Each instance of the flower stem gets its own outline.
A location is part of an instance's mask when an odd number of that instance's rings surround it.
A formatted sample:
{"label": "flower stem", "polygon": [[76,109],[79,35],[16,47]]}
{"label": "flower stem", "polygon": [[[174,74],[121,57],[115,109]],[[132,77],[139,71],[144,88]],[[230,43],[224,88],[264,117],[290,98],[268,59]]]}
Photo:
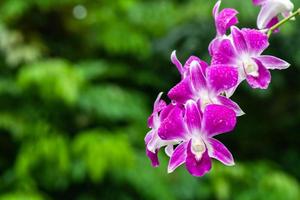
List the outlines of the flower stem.
{"label": "flower stem", "polygon": [[285,18],[270,28],[267,33],[267,36],[270,37],[273,32],[282,25],[286,23],[288,21],[294,17],[297,17],[295,16],[300,15],[300,8],[298,8],[298,10],[293,13],[289,16]]}

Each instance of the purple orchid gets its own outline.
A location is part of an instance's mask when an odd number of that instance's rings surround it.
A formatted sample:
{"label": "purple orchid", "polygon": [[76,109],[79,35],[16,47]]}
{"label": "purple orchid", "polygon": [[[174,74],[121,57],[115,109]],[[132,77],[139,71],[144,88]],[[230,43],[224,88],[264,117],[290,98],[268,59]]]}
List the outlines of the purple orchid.
{"label": "purple orchid", "polygon": [[164,101],[160,99],[162,95],[162,93],[160,93],[157,98],[154,104],[154,108],[152,113],[148,120],[148,125],[150,129],[151,127],[151,131],[149,131],[145,137],[146,151],[146,153],[150,160],[151,160],[152,166],[157,167],[159,164],[158,156],[158,152],[161,147],[166,146],[165,150],[167,155],[171,155],[173,151],[173,146],[174,144],[178,144],[179,142],[173,140],[169,141],[165,141],[161,140],[157,133],[161,123],[170,113],[178,113],[178,108],[172,105],[167,105]]}
{"label": "purple orchid", "polygon": [[[268,38],[266,34],[254,29],[245,29],[247,28],[241,30],[236,27],[231,27],[231,37],[227,39],[223,39],[220,43],[218,50],[215,53],[212,58],[212,65],[221,64],[225,64],[234,66],[238,68],[239,74],[239,83],[246,79],[249,84],[252,88],[256,88],[267,89],[271,80],[271,75],[268,69],[279,69],[279,70],[288,68],[290,64],[283,60],[273,56],[267,55],[261,55],[264,50],[269,46]],[[227,91],[227,96],[231,96],[237,86]]]}
{"label": "purple orchid", "polygon": [[220,142],[212,137],[214,136],[223,133],[229,132],[234,129],[236,122],[236,116],[233,110],[226,107],[214,104],[206,106],[203,115],[196,102],[190,99],[185,105],[185,111],[170,114],[161,125],[158,131],[160,137],[165,140],[178,140],[183,142],[178,145],[171,156],[169,163],[168,170],[169,173],[173,172],[177,167],[184,163],[185,163],[187,170],[194,176],[202,176],[211,169],[211,158],[217,159],[226,165],[231,166],[235,164],[232,156],[228,149]]}
{"label": "purple orchid", "polygon": [[220,40],[224,38],[226,38],[226,33],[228,29],[232,26],[237,24],[238,22],[238,20],[236,16],[238,13],[239,12],[234,9],[230,8],[226,8],[220,11],[219,12],[221,1],[222,0],[219,0],[215,5],[213,9],[213,14],[215,22],[216,31],[217,33],[215,39],[210,43],[209,47],[209,51],[211,55],[213,55],[213,51],[217,48]]}
{"label": "purple orchid", "polygon": [[209,67],[206,62],[201,60],[195,56],[191,56],[183,67],[179,60],[178,60],[174,51],[172,54],[172,59],[173,63],[177,66],[182,75],[182,80],[169,91],[168,95],[170,99],[179,104],[184,104],[191,99],[199,103],[201,111],[203,112],[206,106],[210,104],[217,104],[226,106],[232,109],[236,112],[237,116],[243,115],[244,113],[236,103],[222,95],[221,94],[225,91],[237,85],[238,77],[238,72],[236,68],[232,66],[228,65],[214,65]]}
{"label": "purple orchid", "polygon": [[261,9],[257,19],[257,25],[259,29],[262,29],[269,28],[278,23],[278,15],[282,13],[283,17],[288,17],[291,13],[293,11],[294,7],[293,3],[289,0],[252,0],[254,5],[258,5],[261,6]]}

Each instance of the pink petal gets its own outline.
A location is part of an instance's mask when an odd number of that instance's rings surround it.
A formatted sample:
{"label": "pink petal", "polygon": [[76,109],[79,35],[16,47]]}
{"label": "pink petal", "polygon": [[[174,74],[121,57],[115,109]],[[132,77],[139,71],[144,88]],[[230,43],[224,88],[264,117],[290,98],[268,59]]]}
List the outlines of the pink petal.
{"label": "pink petal", "polygon": [[[266,28],[270,28],[279,22],[279,18],[277,17],[273,17],[275,18],[272,18],[270,22],[266,25]],[[277,29],[274,30],[273,33],[278,33],[279,31],[278,27]]]}
{"label": "pink petal", "polygon": [[215,37],[210,43],[208,48],[209,52],[209,53],[212,57],[214,55],[214,51],[215,53],[218,49],[220,42],[222,39],[219,37]]}
{"label": "pink petal", "polygon": [[208,84],[213,91],[215,91],[216,94],[220,94],[219,93],[229,89],[237,85],[238,77],[238,71],[236,67],[225,65],[212,65],[207,71],[207,78]]}
{"label": "pink petal", "polygon": [[259,55],[269,46],[268,37],[266,34],[261,32],[261,31],[253,29],[242,29],[242,32],[247,45],[248,52],[251,53],[255,55]]}
{"label": "pink petal", "polygon": [[209,136],[207,137],[212,137],[219,134],[229,132],[233,130],[236,124],[236,115],[234,111],[225,106],[221,105],[212,104],[205,107],[203,118],[203,132],[204,132]]}
{"label": "pink petal", "polygon": [[186,62],[184,66],[184,70],[186,71],[185,77],[189,75],[189,73],[191,66],[197,64],[197,63],[201,66],[201,70],[204,71],[205,71],[208,66],[207,63],[206,63],[199,58],[195,56],[190,56],[188,60]]}
{"label": "pink petal", "polygon": [[228,149],[226,148],[224,144],[223,144],[219,141],[213,138],[209,138],[208,141],[210,148],[208,152],[208,153],[210,157],[218,160],[221,162],[225,165],[229,166],[233,166],[234,164],[234,160],[232,155]]}
{"label": "pink petal", "polygon": [[255,59],[259,60],[262,64],[262,65],[266,67],[268,69],[277,69],[281,70],[283,69],[287,69],[290,65],[289,63],[279,58],[273,56],[263,55],[265,56],[260,56]]}
{"label": "pink petal", "polygon": [[171,60],[172,62],[177,68],[181,75],[182,73],[183,75],[184,70],[182,65],[180,61],[178,59],[176,55],[176,51],[174,50],[171,55]]}
{"label": "pink petal", "polygon": [[263,29],[267,27],[268,23],[270,23],[271,20],[279,14],[278,10],[277,10],[278,5],[275,3],[268,3],[263,5],[258,16],[257,21],[257,26],[259,29]]}
{"label": "pink petal", "polygon": [[164,140],[183,139],[185,138],[185,130],[183,120],[183,113],[182,109],[178,106],[176,106],[169,114],[166,119],[162,122],[158,130],[158,134],[160,138]]}
{"label": "pink petal", "polygon": [[243,81],[239,80],[237,85],[235,87],[231,88],[230,89],[225,91],[225,96],[229,98],[233,95],[236,90],[241,82]]}
{"label": "pink petal", "polygon": [[200,63],[196,62],[196,63],[190,66],[190,77],[191,85],[194,93],[202,89],[205,89],[206,87],[206,79],[204,75],[205,75],[205,71],[202,70],[205,70],[207,68],[206,66],[202,67]]}
{"label": "pink petal", "polygon": [[149,128],[153,128],[154,126],[154,115],[157,115],[158,113],[159,112],[165,108],[166,106],[166,105],[165,101],[161,100],[160,99],[163,93],[162,92],[160,93],[159,94],[154,104],[153,112],[149,118],[148,119],[148,126]]}
{"label": "pink petal", "polygon": [[234,25],[238,23],[238,20],[236,16],[238,13],[235,9],[227,8],[225,9],[223,9],[218,15],[215,20],[217,31],[218,35],[225,35],[228,28],[229,28]]}
{"label": "pink petal", "polygon": [[158,154],[157,150],[155,153],[153,153],[147,149],[146,150],[146,154],[150,160],[153,167],[158,167],[159,165]]}
{"label": "pink petal", "polygon": [[198,130],[199,132],[201,129],[201,118],[199,110],[195,101],[191,100],[188,100],[185,106],[185,121],[190,133],[192,133]]}
{"label": "pink petal", "polygon": [[173,100],[178,103],[182,103],[182,104],[186,102],[187,100],[192,98],[193,94],[190,86],[189,77],[187,77],[184,79],[175,86],[169,91],[168,96],[171,100]]}
{"label": "pink petal", "polygon": [[177,105],[170,104],[168,105],[161,111],[159,117],[161,123],[169,114],[176,106]]}
{"label": "pink petal", "polygon": [[217,1],[217,2],[214,6],[213,11],[213,15],[215,19],[216,19],[218,15],[221,2],[221,0]]}
{"label": "pink petal", "polygon": [[144,139],[146,145],[150,142],[153,137],[154,131],[150,130],[152,131],[149,131],[146,135]]}
{"label": "pink petal", "polygon": [[262,64],[259,60],[255,59],[256,63],[258,67],[258,72],[259,76],[257,77],[247,75],[247,81],[252,88],[254,88],[267,89],[271,80],[271,75],[268,69],[264,66]]}
{"label": "pink petal", "polygon": [[247,45],[244,37],[242,31],[238,29],[239,28],[233,26],[232,28],[231,26],[231,31],[234,45],[236,50],[239,54],[247,51]]}
{"label": "pink petal", "polygon": [[172,173],[177,167],[183,164],[186,160],[187,154],[187,150],[188,142],[184,142],[177,146],[172,155],[169,162],[168,169],[168,173]]}
{"label": "pink petal", "polygon": [[165,152],[167,156],[171,157],[172,153],[173,155],[174,149],[174,147],[171,143],[169,146],[168,144],[165,148]]}
{"label": "pink petal", "polygon": [[146,144],[148,150],[154,153],[158,150],[163,146],[165,146],[164,142],[161,139],[157,134],[157,131],[153,131],[153,136],[150,141]]}
{"label": "pink petal", "polygon": [[241,116],[245,114],[239,106],[239,105],[230,99],[226,97],[222,96],[218,96],[218,100],[222,106],[223,105],[226,106],[234,111],[235,111],[236,115],[237,116]]}
{"label": "pink petal", "polygon": [[147,122],[149,128],[154,128],[154,113],[152,113],[148,119]]}
{"label": "pink petal", "polygon": [[208,154],[208,153],[207,149],[203,154],[201,159],[199,160],[197,160],[191,150],[191,141],[189,141],[187,149],[186,167],[190,174],[191,174],[198,177],[205,175],[208,171],[209,172],[212,166],[211,160]]}
{"label": "pink petal", "polygon": [[256,5],[260,5],[264,4],[267,0],[252,0],[253,4]]}
{"label": "pink petal", "polygon": [[166,107],[166,102],[163,100],[161,100],[161,97],[163,93],[161,91],[157,97],[157,98],[154,104],[154,108],[153,112],[158,112],[162,110],[162,109]]}
{"label": "pink petal", "polygon": [[211,65],[218,64],[230,64],[234,62],[235,57],[236,57],[234,48],[231,41],[228,39],[220,39],[216,41],[215,44],[211,44],[214,46],[210,47],[213,49],[211,51],[213,52],[212,59]]}

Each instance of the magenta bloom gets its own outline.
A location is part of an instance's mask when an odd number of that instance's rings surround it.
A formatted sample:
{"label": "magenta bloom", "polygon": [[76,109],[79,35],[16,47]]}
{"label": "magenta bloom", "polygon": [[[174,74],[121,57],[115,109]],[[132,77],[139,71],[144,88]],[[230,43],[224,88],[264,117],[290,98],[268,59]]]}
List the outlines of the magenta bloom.
{"label": "magenta bloom", "polygon": [[236,112],[237,116],[240,116],[244,114],[240,107],[236,103],[222,95],[221,94],[225,91],[231,88],[236,86],[238,81],[238,73],[237,69],[233,66],[229,65],[214,65],[209,67],[205,62],[194,56],[191,56],[183,67],[177,58],[174,51],[172,55],[172,60],[182,74],[182,80],[169,91],[168,95],[170,99],[179,104],[184,104],[191,99],[199,103],[200,109],[202,113],[206,106],[210,104],[217,104],[226,106],[232,109]]}
{"label": "magenta bloom", "polygon": [[[219,47],[216,51],[212,58],[212,65],[221,64],[225,64],[234,66],[238,69],[239,73],[239,83],[246,79],[249,84],[252,88],[256,88],[267,89],[271,80],[271,75],[268,69],[287,69],[290,65],[286,62],[276,57],[267,55],[261,55],[264,50],[269,46],[268,38],[266,34],[254,29],[245,29],[247,28],[241,30],[236,27],[231,27],[231,36],[227,39],[223,39],[220,43]],[[227,92],[229,97],[235,89],[235,87]]]}
{"label": "magenta bloom", "polygon": [[294,8],[294,7],[293,3],[289,0],[252,0],[254,5],[260,5],[261,9],[257,19],[257,25],[259,29],[263,29],[272,27],[274,25],[279,21],[278,19],[278,15],[282,13],[283,17],[288,17],[291,13]]}
{"label": "magenta bloom", "polygon": [[168,171],[170,173],[174,171],[179,166],[184,163],[185,163],[187,170],[194,176],[202,176],[211,169],[211,158],[214,158],[220,161],[224,164],[230,166],[234,165],[234,161],[232,156],[228,149],[220,142],[212,137],[213,136],[231,131],[235,127],[236,121],[236,116],[234,111],[224,106],[216,105],[212,104],[205,107],[203,114],[200,110],[196,102],[190,100],[185,104],[185,109],[180,112],[170,114],[164,122],[163,121],[158,131],[159,136],[164,140],[175,140],[182,141],[176,148],[172,154],[169,162]]}
{"label": "magenta bloom", "polygon": [[215,39],[210,43],[209,47],[209,51],[212,56],[213,54],[214,49],[218,47],[219,42],[222,38],[226,38],[226,33],[229,28],[234,25],[238,23],[238,20],[236,16],[238,13],[239,12],[234,9],[230,8],[226,8],[220,11],[219,11],[221,3],[221,1],[219,0],[215,5],[213,9],[213,14],[215,22],[216,31],[217,33]]}
{"label": "magenta bloom", "polygon": [[174,114],[178,113],[178,108],[172,105],[167,105],[164,101],[160,99],[162,94],[163,93],[160,93],[157,98],[154,104],[154,108],[152,113],[148,120],[148,125],[150,129],[151,127],[151,131],[149,131],[145,137],[146,151],[146,153],[154,167],[157,167],[159,164],[158,156],[157,155],[160,148],[166,146],[166,151],[167,155],[171,155],[173,150],[173,146],[174,144],[178,144],[179,142],[173,140],[167,141],[162,141],[158,135],[158,130],[160,126],[160,125],[169,114],[173,112]]}
{"label": "magenta bloom", "polygon": [[[184,65],[178,60],[174,50],[171,56],[171,61],[177,68],[181,76],[181,81],[168,91],[168,96],[172,101],[168,106],[161,98],[162,93],[159,94],[154,104],[153,112],[148,120],[148,125],[151,129],[145,137],[146,153],[154,167],[159,166],[158,153],[161,147],[165,147],[166,154],[170,157],[168,168],[169,173],[173,172],[178,166],[184,164],[189,172],[194,176],[202,176],[211,170],[212,164],[212,158],[218,160],[228,166],[234,165],[234,160],[232,155],[228,149],[219,141],[214,138],[214,136],[232,131],[236,125],[237,117],[244,114],[238,105],[229,98],[233,93],[241,82],[246,80],[252,88],[267,89],[271,80],[270,69],[286,69],[291,65],[280,58],[268,55],[261,55],[269,45],[268,36],[263,31],[244,28],[240,30],[235,26],[238,22],[236,9],[227,8],[219,11],[221,1],[219,0],[214,7],[213,12],[216,29],[216,36],[209,46],[209,52],[212,58],[210,66],[205,62],[195,56],[191,56]],[[278,22],[278,14],[282,13],[285,17],[293,8],[292,3],[288,0],[253,0],[253,4],[262,6],[258,21],[258,28],[267,28]],[[230,28],[230,33],[226,33]]]}

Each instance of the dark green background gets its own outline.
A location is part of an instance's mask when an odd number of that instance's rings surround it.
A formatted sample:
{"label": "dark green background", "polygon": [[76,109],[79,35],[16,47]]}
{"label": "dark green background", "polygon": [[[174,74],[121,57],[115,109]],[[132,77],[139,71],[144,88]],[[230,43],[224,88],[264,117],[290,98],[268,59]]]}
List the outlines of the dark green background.
{"label": "dark green background", "polygon": [[[242,84],[233,97],[248,115],[240,117],[235,132],[217,137],[232,151],[236,161],[236,166],[232,167],[223,166],[216,161],[211,172],[202,178],[191,177],[182,166],[172,174],[167,174],[167,158],[162,151],[159,156],[162,163],[159,168],[152,168],[144,152],[144,137],[147,131],[146,119],[151,112],[153,102],[160,91],[166,92],[181,79],[176,69],[169,61],[170,54],[175,48],[182,63],[192,54],[199,56],[204,60],[209,61],[207,47],[215,34],[211,10],[215,2],[211,0],[164,1],[154,0],[1,0],[0,5],[0,200],[16,200],[63,199],[86,200],[100,199],[183,200],[199,199],[236,200],[295,200],[300,199],[300,67],[300,18],[283,26],[280,33],[272,36],[270,48],[265,52],[284,59],[291,63],[291,67],[284,71],[274,71],[270,87],[267,91],[251,90],[247,84]],[[259,8],[251,6],[251,0],[225,0],[223,6],[239,9],[240,27],[254,27]],[[86,17],[81,11],[83,7],[87,12]],[[75,12],[79,7],[79,15]]]}

